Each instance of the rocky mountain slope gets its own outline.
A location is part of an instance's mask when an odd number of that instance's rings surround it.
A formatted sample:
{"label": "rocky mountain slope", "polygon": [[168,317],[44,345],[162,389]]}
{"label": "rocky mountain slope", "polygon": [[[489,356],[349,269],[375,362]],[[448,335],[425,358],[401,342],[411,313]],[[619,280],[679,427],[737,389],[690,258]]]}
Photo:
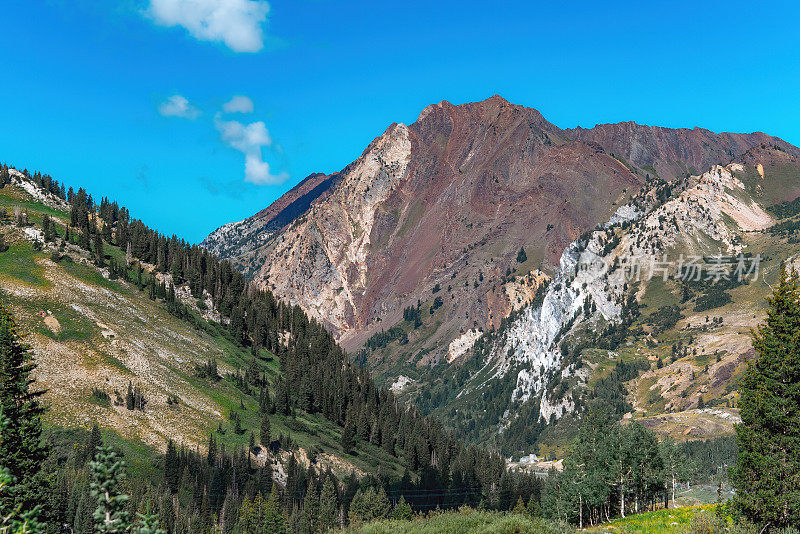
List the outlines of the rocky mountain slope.
{"label": "rocky mountain slope", "polygon": [[[513,312],[533,300],[540,285],[559,271],[563,250],[585,232],[606,221],[644,187],[649,176],[671,184],[706,171],[714,164],[725,164],[762,145],[781,148],[786,155],[800,155],[799,149],[766,134],[718,134],[702,129],[671,129],[626,123],[563,130],[548,122],[537,110],[514,105],[496,95],[484,101],[455,106],[445,101],[425,108],[413,125],[393,124],[367,148],[359,159],[335,175],[312,175],[268,209],[244,221],[223,226],[206,239],[205,246],[229,258],[264,287],[297,304],[333,331],[348,350],[371,349],[362,360],[392,383],[410,366],[420,369],[459,359],[482,333],[496,328]],[[396,328],[409,307],[421,319],[414,329],[401,331]],[[630,217],[623,209],[618,218]]]}
{"label": "rocky mountain slope", "polygon": [[479,440],[496,439],[509,453],[522,451],[536,441],[541,446],[562,442],[580,408],[596,400],[627,417],[641,417],[646,425],[678,438],[705,438],[730,433],[736,420],[736,383],[752,351],[748,333],[763,317],[764,301],[783,263],[800,253],[795,233],[797,226],[800,162],[794,154],[764,145],[751,149],[727,166],[715,165],[701,175],[670,182],[652,181],[611,219],[566,247],[559,269],[539,299],[512,316],[499,330],[485,334],[459,370],[442,369],[409,379],[406,394],[453,421],[455,427]]}
{"label": "rocky mountain slope", "polygon": [[567,135],[577,140],[600,145],[606,151],[620,156],[633,165],[667,180],[684,177],[688,174],[700,174],[715,164],[728,162],[752,148],[764,144],[778,145],[791,149],[791,146],[772,136],[759,132],[744,134],[723,132],[718,134],[707,129],[699,128],[689,129],[685,128],[675,129],[654,126],[640,125],[630,121],[613,124],[601,124],[589,129],[579,128],[566,130]]}
{"label": "rocky mountain slope", "polygon": [[[255,430],[256,440],[261,423],[259,397],[243,390],[236,378],[257,372],[273,387],[281,375],[279,357],[262,348],[259,360],[228,334],[210,297],[196,299],[185,282],[175,286],[176,297],[198,318],[208,318],[209,322],[187,320],[170,313],[168,305],[134,283],[112,275],[109,264],[126,265],[126,252],[105,243],[106,267],[97,267],[93,254],[64,237],[64,227],[70,222],[69,203],[43,190],[21,172],[9,168],[10,183],[0,188],[0,275],[0,295],[13,312],[35,355],[37,387],[46,388],[46,424],[64,427],[89,427],[96,420],[105,431],[114,431],[133,448],[148,446],[162,451],[169,439],[191,448],[204,448],[213,432],[219,444],[231,450],[248,446],[249,430]],[[270,416],[273,437],[291,436],[299,459],[307,465],[312,450],[318,463],[339,473],[370,473],[378,469],[397,476],[401,474],[397,461],[379,447],[359,442],[353,455],[343,453],[339,444],[342,428],[319,414],[298,413],[290,418],[277,413]],[[268,454],[262,447],[252,462],[274,461],[278,481],[284,474],[278,460],[287,458]],[[59,226],[55,237],[47,243],[42,228],[45,216]],[[134,409],[127,404],[130,389],[143,402]],[[156,266],[141,263],[143,278],[152,275]],[[212,380],[204,369],[213,361],[218,377]],[[159,282],[172,276],[155,273]]]}
{"label": "rocky mountain slope", "polygon": [[264,246],[274,234],[282,230],[296,218],[306,212],[312,203],[329,191],[337,182],[338,175],[329,176],[317,173],[307,177],[268,207],[246,220],[227,224],[214,231],[204,242],[205,246],[216,255],[228,259],[243,272],[250,275],[254,274],[253,269],[264,261],[262,251]]}
{"label": "rocky mountain slope", "polygon": [[[477,304],[471,282],[486,270],[501,272],[515,265],[515,257],[521,245],[542,252],[536,260],[555,263],[563,246],[608,213],[608,206],[639,187],[640,179],[596,146],[573,142],[534,110],[515,106],[496,96],[484,102],[457,107],[445,102],[426,108],[413,126],[393,125],[366,150],[361,158],[336,175],[301,184],[267,211],[282,211],[306,190],[301,202],[316,198],[309,210],[281,231],[277,223],[266,229],[273,217],[263,212],[250,219],[221,228],[207,239],[204,245],[233,259],[265,286],[299,304],[338,333],[345,345],[354,348],[385,324],[396,321],[404,307],[429,298],[436,284],[458,285],[451,295],[459,316],[448,318],[442,337],[451,337],[473,324],[498,324],[511,307],[505,291],[497,287]],[[505,236],[498,249],[498,236]]]}

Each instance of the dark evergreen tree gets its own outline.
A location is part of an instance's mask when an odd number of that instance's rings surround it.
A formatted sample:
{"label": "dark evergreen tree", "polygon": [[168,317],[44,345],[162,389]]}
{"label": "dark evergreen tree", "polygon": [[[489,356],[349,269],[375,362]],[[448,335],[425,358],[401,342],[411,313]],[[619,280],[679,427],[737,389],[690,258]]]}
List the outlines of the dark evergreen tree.
{"label": "dark evergreen tree", "polygon": [[[0,461],[0,532],[7,532],[15,534],[23,534],[27,533],[38,534],[44,534],[46,527],[37,521],[41,510],[40,506],[36,506],[32,509],[25,509],[20,505],[15,505],[12,499],[6,499],[7,495],[14,488],[16,480]],[[0,410],[0,442],[2,442],[4,432],[8,425],[8,421]]]}
{"label": "dark evergreen tree", "polygon": [[351,420],[348,420],[345,425],[342,431],[341,440],[341,445],[343,452],[347,453],[351,453],[354,445],[354,426]]}
{"label": "dark evergreen tree", "polygon": [[267,413],[263,413],[260,429],[260,442],[263,446],[268,447],[271,441],[271,430],[269,416]]}
{"label": "dark evergreen tree", "polygon": [[337,522],[338,516],[338,508],[337,495],[334,476],[330,475],[325,477],[320,498],[318,514],[318,531],[325,532],[338,526]]}
{"label": "dark evergreen tree", "polygon": [[180,476],[180,462],[177,451],[173,441],[169,439],[167,446],[164,467],[164,480],[172,493],[176,493],[178,489]]}
{"label": "dark evergreen tree", "polygon": [[39,400],[44,391],[31,389],[35,381],[32,376],[35,366],[29,346],[23,343],[11,312],[0,302],[0,409],[6,421],[0,441],[0,462],[7,470],[13,482],[0,498],[0,504],[8,509],[32,510],[37,505],[47,501],[48,487],[42,468],[48,452],[41,438],[41,417],[45,410]]}
{"label": "dark evergreen tree", "polygon": [[766,320],[753,334],[753,346],[757,354],[745,373],[739,387],[740,395],[739,405],[742,423],[736,427],[739,450],[737,465],[732,471],[732,480],[736,489],[735,504],[752,521],[774,527],[800,525],[800,423],[800,290],[797,273],[788,274],[782,270],[778,284],[768,302],[769,307]]}
{"label": "dark evergreen tree", "polygon": [[100,430],[97,422],[94,422],[91,428],[88,439],[84,445],[82,453],[78,458],[79,466],[93,459],[98,447],[102,446],[103,442]]}
{"label": "dark evergreen tree", "polygon": [[94,243],[93,243],[95,263],[100,267],[103,267],[105,264],[105,256],[102,236],[99,232],[95,232],[94,237]]}
{"label": "dark evergreen tree", "polygon": [[211,466],[215,465],[217,456],[217,445],[213,433],[210,435],[207,456],[207,464]]}

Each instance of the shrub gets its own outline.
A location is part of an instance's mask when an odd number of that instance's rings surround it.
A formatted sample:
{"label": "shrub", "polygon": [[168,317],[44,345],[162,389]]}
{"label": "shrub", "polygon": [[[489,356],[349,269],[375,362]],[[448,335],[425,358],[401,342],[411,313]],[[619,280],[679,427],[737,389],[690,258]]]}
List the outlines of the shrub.
{"label": "shrub", "polygon": [[109,407],[111,399],[110,400],[110,395],[103,390],[93,386],[91,390],[91,399],[94,403],[104,407]]}

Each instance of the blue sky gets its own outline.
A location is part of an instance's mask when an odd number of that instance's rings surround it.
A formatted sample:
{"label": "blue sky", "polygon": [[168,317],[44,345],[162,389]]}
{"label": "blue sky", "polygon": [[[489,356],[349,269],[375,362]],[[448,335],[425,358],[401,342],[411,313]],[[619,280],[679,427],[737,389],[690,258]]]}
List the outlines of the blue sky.
{"label": "blue sky", "polygon": [[107,194],[129,207],[132,213],[157,229],[198,242],[215,227],[261,210],[310,172],[335,172],[360,155],[368,143],[394,121],[412,123],[423,106],[446,99],[454,103],[481,100],[497,92],[512,102],[538,108],[547,119],[563,128],[626,120],[675,127],[706,127],[716,131],[765,131],[800,146],[800,8],[797,3],[713,2],[532,2],[338,2],[326,0],[70,0],[5,0],[0,8],[3,46],[0,50],[0,161],[47,172],[70,185],[83,185],[98,198]]}

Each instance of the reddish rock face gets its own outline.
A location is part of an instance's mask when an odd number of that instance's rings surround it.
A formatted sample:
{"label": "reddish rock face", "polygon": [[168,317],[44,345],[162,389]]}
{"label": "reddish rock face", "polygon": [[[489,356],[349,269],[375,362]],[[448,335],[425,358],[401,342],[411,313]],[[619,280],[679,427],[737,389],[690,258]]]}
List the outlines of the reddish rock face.
{"label": "reddish rock face", "polygon": [[[537,110],[514,105],[496,95],[482,102],[455,106],[445,101],[425,108],[412,126],[394,125],[372,143],[360,158],[336,175],[312,175],[270,207],[239,225],[269,229],[269,236],[255,246],[218,247],[234,258],[245,258],[256,282],[300,306],[335,332],[348,350],[360,346],[370,335],[401,320],[403,307],[441,297],[443,302],[418,348],[430,349],[430,362],[442,357],[449,343],[467,329],[496,326],[512,310],[501,280],[508,271],[553,270],[565,246],[585,231],[605,221],[641,187],[648,172],[669,179],[722,162],[726,163],[759,143],[786,143],[762,134],[718,134],[705,130],[673,130],[626,123],[565,131],[547,122]],[[517,264],[517,252],[524,246],[528,260]],[[308,204],[310,210],[290,210]],[[217,235],[212,244],[225,239]]]}
{"label": "reddish rock face", "polygon": [[394,323],[402,307],[433,299],[432,290],[438,282],[447,299],[440,329],[442,338],[433,344],[444,346],[463,329],[496,325],[511,309],[499,280],[509,268],[515,269],[518,250],[524,246],[534,267],[554,268],[566,244],[610,215],[623,199],[638,190],[642,180],[596,146],[573,142],[533,109],[515,106],[496,96],[486,101],[457,107],[445,102],[426,108],[409,128],[412,150],[407,175],[385,202],[373,234],[374,247],[368,261],[369,281],[360,299],[358,326],[342,338],[352,348],[379,327],[370,323],[381,316],[381,327]]}
{"label": "reddish rock face", "polygon": [[669,180],[689,174],[700,174],[708,169],[711,165],[727,163],[754,147],[763,144],[769,144],[782,147],[797,154],[797,148],[777,138],[760,132],[741,134],[724,132],[719,134],[702,128],[686,129],[673,129],[654,126],[640,125],[630,121],[620,123],[598,125],[590,129],[579,128],[564,130],[566,134],[575,139],[600,145],[608,152],[621,156],[634,165],[641,168],[651,167],[662,179]]}

